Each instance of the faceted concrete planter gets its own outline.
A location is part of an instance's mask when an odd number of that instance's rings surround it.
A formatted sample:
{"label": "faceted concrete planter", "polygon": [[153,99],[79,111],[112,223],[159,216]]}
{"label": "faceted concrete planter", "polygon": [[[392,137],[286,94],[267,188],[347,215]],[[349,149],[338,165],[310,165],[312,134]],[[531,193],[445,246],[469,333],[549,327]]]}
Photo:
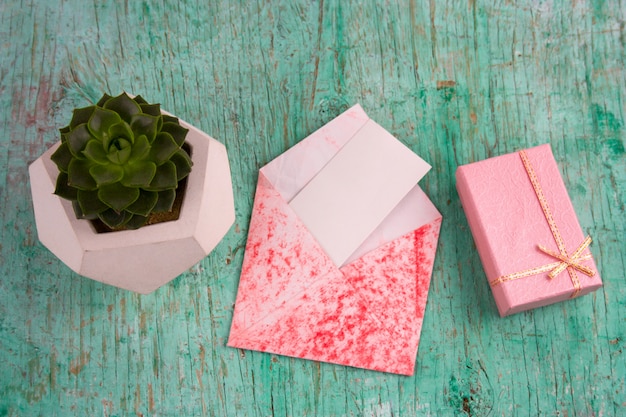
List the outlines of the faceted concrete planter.
{"label": "faceted concrete planter", "polygon": [[50,160],[50,156],[61,143],[56,144],[29,166],[30,180],[38,237],[45,246],[71,269],[84,276],[107,284],[144,294],[151,292],[170,281],[205,257],[222,239],[234,222],[235,217],[233,194],[229,164],[225,146],[219,142],[181,120],[180,124],[189,129],[186,140],[191,147],[193,168],[188,177],[186,192],[178,220],[146,226],[136,230],[97,233],[89,220],[76,219],[71,203],[53,194],[58,173],[56,165]]}

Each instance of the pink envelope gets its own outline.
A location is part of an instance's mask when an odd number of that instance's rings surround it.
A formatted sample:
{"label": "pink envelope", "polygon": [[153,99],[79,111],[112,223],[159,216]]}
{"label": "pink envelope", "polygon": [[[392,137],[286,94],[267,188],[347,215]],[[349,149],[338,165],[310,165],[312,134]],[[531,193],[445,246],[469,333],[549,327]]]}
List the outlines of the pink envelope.
{"label": "pink envelope", "polygon": [[265,166],[260,171],[228,346],[387,372],[409,375],[413,372],[442,217],[416,183],[430,167],[366,115],[360,106],[356,105]]}

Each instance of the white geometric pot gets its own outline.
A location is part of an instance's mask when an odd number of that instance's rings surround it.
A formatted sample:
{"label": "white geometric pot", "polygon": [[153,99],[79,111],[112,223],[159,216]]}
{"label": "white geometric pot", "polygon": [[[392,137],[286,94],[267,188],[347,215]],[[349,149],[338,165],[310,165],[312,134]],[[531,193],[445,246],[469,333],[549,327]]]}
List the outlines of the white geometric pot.
{"label": "white geometric pot", "polygon": [[180,124],[190,130],[185,138],[192,151],[193,168],[187,179],[187,187],[178,220],[144,226],[139,229],[104,233],[97,233],[90,221],[76,218],[70,201],[58,197],[54,193],[58,169],[50,157],[60,144],[56,144],[30,165],[29,172],[36,224],[39,240],[55,255],[70,268],[81,275],[111,285],[144,294],[151,292],[175,278],[208,255],[225,235],[235,220],[234,203],[230,170],[226,149],[224,145],[180,119]]}

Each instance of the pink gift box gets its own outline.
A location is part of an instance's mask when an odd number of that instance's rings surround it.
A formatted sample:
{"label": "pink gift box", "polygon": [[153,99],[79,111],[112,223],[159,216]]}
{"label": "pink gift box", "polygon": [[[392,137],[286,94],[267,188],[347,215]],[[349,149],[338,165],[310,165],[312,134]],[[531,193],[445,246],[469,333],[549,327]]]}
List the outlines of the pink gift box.
{"label": "pink gift box", "polygon": [[591,241],[582,231],[549,145],[544,145],[462,166],[456,170],[457,189],[500,315],[504,316],[539,307],[587,294],[603,285],[588,246]]}

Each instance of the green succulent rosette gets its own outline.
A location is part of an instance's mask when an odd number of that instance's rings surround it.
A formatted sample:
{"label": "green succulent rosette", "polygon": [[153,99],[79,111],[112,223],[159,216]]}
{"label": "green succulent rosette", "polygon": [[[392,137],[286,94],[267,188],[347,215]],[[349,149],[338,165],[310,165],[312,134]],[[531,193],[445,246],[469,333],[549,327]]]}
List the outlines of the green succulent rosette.
{"label": "green succulent rosette", "polygon": [[151,214],[170,211],[174,202],[178,185],[191,171],[192,163],[190,156],[183,147],[188,129],[181,126],[177,118],[161,114],[160,105],[147,103],[140,95],[133,98],[124,93],[115,97],[106,94],[93,106],[75,109],[70,124],[61,129],[61,145],[50,157],[60,170],[56,184],[55,194],[71,201],[78,218],[99,219],[110,228],[125,228],[134,229],[143,226]]}

